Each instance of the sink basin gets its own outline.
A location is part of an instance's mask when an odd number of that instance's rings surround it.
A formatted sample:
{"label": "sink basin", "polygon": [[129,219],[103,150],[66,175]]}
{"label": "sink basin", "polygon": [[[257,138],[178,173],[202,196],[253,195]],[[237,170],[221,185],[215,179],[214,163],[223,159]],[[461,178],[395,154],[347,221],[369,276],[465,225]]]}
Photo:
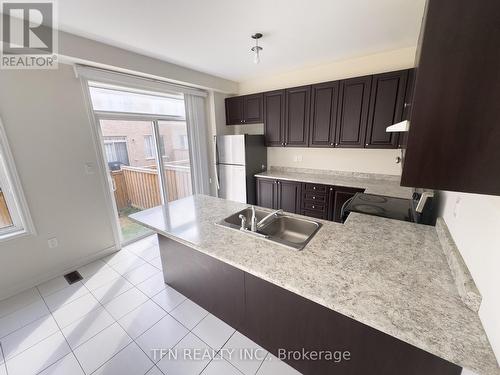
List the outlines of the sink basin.
{"label": "sink basin", "polygon": [[[297,250],[302,250],[320,228],[321,224],[315,221],[284,214],[279,214],[267,221],[263,227],[259,228],[257,232],[250,231],[248,227],[250,225],[252,213],[251,208],[247,208],[232,215],[217,223],[219,225],[238,230],[244,233],[261,237],[269,241],[281,244]],[[272,211],[267,211],[256,208],[256,216],[258,222],[269,214]],[[244,215],[247,219],[247,228],[241,230],[241,220],[238,215]]]}

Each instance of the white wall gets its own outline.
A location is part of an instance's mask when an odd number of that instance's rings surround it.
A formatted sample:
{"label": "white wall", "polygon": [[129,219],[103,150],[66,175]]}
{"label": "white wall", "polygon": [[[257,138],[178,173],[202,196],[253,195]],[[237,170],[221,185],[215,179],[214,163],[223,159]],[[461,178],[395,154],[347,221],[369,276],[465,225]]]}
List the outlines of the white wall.
{"label": "white wall", "polygon": [[483,298],[479,313],[482,322],[497,358],[500,359],[500,197],[452,192],[443,192],[442,215],[462,255]]}
{"label": "white wall", "polygon": [[[80,83],[75,77],[71,67],[61,64],[58,70],[0,70],[0,111],[36,230],[38,235],[15,239],[0,243],[0,298],[30,286],[52,274],[84,261],[101,251],[114,245],[113,236],[109,218],[105,210],[104,191],[98,173],[86,176],[83,163],[90,162],[96,164],[96,156]],[[58,237],[59,248],[48,249],[47,238]]]}
{"label": "white wall", "polygon": [[297,70],[290,71],[277,75],[261,77],[247,81],[240,82],[239,87],[239,94],[245,94],[310,84],[364,75],[409,68],[414,66],[416,48],[412,47],[391,51],[323,64],[307,67]]}
{"label": "white wall", "polygon": [[[245,94],[328,81],[413,67],[415,58],[415,48],[406,48],[397,50],[309,67],[268,77],[262,77],[239,83],[239,94]],[[278,166],[319,169],[333,169],[338,170],[401,175],[401,166],[395,163],[395,159],[400,153],[396,150],[341,149],[295,148],[274,148],[268,148],[268,164],[272,166]],[[233,135],[242,132],[263,133],[263,125],[248,125],[246,129],[236,125],[231,131]],[[303,161],[296,161],[295,156],[301,156]]]}

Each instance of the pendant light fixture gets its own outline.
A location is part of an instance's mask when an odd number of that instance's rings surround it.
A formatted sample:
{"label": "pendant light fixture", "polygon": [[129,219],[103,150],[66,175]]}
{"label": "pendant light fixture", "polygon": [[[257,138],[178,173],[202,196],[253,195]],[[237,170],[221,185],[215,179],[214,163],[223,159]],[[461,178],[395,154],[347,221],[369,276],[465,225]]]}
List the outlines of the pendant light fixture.
{"label": "pendant light fixture", "polygon": [[260,33],[256,33],[251,36],[255,41],[255,46],[251,48],[251,51],[254,52],[254,63],[256,64],[260,63],[260,51],[262,51],[264,49],[258,45],[258,41],[263,35]]}

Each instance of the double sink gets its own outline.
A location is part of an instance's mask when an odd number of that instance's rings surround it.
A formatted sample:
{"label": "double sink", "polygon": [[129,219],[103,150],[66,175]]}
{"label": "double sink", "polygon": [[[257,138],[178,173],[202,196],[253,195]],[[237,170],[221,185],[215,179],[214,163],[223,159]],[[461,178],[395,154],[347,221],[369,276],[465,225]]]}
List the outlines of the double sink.
{"label": "double sink", "polygon": [[262,225],[255,231],[250,230],[250,225],[252,218],[252,208],[249,207],[232,215],[217,223],[219,225],[238,230],[243,233],[260,237],[264,239],[290,247],[297,250],[302,250],[313,237],[321,227],[321,223],[303,218],[292,216],[278,212],[272,215],[267,211],[255,208],[255,214],[257,222],[261,222],[264,218],[268,217]]}

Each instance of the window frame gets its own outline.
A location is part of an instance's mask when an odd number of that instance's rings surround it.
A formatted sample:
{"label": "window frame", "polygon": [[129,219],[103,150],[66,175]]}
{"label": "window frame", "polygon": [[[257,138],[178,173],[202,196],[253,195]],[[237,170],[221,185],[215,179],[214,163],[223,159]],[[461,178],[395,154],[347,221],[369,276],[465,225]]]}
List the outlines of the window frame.
{"label": "window frame", "polygon": [[29,210],[20,181],[15,165],[14,161],[2,120],[0,119],[0,184],[8,211],[12,222],[11,226],[0,228],[0,242],[13,239],[22,236],[36,234]]}

